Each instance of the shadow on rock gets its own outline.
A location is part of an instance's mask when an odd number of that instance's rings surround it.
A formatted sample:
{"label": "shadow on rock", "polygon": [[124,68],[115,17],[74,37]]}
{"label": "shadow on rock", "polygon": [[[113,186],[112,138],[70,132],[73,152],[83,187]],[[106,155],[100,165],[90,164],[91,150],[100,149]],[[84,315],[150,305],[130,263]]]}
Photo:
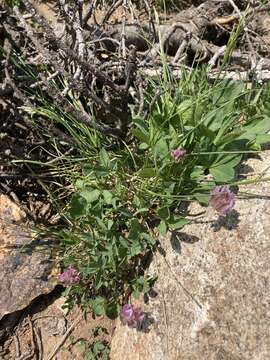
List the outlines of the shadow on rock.
{"label": "shadow on rock", "polygon": [[[3,346],[4,343],[13,331],[13,328],[19,323],[23,324],[24,319],[25,319],[29,316],[32,318],[34,315],[39,313],[44,310],[58,298],[61,296],[63,290],[62,286],[57,285],[50,293],[45,295],[41,295],[35,299],[26,307],[22,309],[9,314],[4,315],[0,322],[0,346]],[[1,360],[1,355],[0,358]]]}
{"label": "shadow on rock", "polygon": [[236,210],[232,210],[230,213],[225,216],[220,216],[217,221],[214,222],[211,226],[215,232],[220,230],[222,227],[228,230],[232,230],[237,228],[240,222],[240,214]]}
{"label": "shadow on rock", "polygon": [[184,242],[189,244],[193,244],[199,241],[200,239],[196,236],[188,234],[184,232],[173,231],[171,235],[170,241],[172,248],[176,253],[181,254],[181,242]]}
{"label": "shadow on rock", "polygon": [[153,299],[157,297],[158,296],[158,292],[153,288],[151,288],[148,293],[145,293],[143,297],[144,298],[144,302],[147,304],[148,304],[150,299]]}
{"label": "shadow on rock", "polygon": [[240,180],[242,179],[246,179],[248,174],[249,175],[251,175],[249,174],[254,173],[254,169],[249,165],[244,163],[240,163],[236,168],[236,178]]}
{"label": "shadow on rock", "polygon": [[136,329],[137,331],[146,333],[150,332],[151,328],[151,327],[155,322],[154,318],[152,317],[150,313],[145,313],[145,317],[143,321],[137,325]]}

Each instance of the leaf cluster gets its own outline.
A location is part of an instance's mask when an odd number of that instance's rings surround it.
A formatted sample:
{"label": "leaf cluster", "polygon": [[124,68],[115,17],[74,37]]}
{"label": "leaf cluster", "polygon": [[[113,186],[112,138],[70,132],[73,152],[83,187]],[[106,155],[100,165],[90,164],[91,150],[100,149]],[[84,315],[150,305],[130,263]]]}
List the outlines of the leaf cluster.
{"label": "leaf cluster", "polygon": [[[92,308],[97,315],[117,316],[119,309],[119,297],[124,303],[132,292],[135,296],[149,291],[155,279],[143,276],[147,257],[156,246],[159,235],[164,235],[169,231],[177,231],[187,223],[187,206],[190,201],[198,201],[203,205],[207,205],[210,191],[215,185],[231,184],[235,182],[235,171],[237,166],[246,156],[257,154],[263,144],[269,141],[270,121],[269,112],[267,108],[268,88],[256,88],[248,89],[246,84],[220,80],[213,84],[208,83],[204,71],[196,71],[191,74],[187,74],[179,81],[162,79],[162,95],[157,99],[151,112],[148,117],[133,116],[126,138],[114,145],[105,137],[77,122],[70,114],[66,114],[52,105],[29,110],[32,116],[41,115],[58,124],[73,138],[77,150],[78,158],[62,158],[60,163],[73,187],[73,195],[69,197],[62,211],[70,226],[57,230],[57,237],[62,240],[63,264],[75,266],[81,274],[82,280],[80,284],[66,290],[71,302],[78,300],[88,308]],[[171,155],[171,150],[179,147],[186,149],[186,156],[180,161],[175,161]],[[155,95],[158,80],[149,82],[146,101],[151,102]],[[77,107],[80,100],[76,99]],[[69,101],[75,101],[71,96]]]}

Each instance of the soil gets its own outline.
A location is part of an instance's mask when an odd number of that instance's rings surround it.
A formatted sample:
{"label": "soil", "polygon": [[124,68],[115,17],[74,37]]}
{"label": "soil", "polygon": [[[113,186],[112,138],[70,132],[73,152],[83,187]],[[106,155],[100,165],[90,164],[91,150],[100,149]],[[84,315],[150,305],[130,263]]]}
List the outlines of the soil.
{"label": "soil", "polygon": [[[85,344],[90,347],[96,340],[110,342],[114,329],[114,322],[107,318],[101,317],[95,319],[89,314],[85,317],[80,309],[75,306],[68,314],[61,308],[65,301],[61,294],[61,289],[57,289],[48,296],[43,296],[39,298],[28,308],[22,313],[19,323],[13,331],[9,338],[2,344],[0,344],[0,360],[9,360],[22,359],[22,355],[32,350],[36,351],[37,359],[43,360],[48,359],[55,349],[59,346],[59,350],[52,360],[80,360],[84,359],[85,353]],[[76,325],[67,338],[67,340],[60,346],[66,332],[75,322]],[[93,330],[98,327],[105,330],[97,337],[94,336]],[[36,335],[33,342],[31,330],[29,323],[30,320]],[[78,317],[80,318],[78,323]]]}

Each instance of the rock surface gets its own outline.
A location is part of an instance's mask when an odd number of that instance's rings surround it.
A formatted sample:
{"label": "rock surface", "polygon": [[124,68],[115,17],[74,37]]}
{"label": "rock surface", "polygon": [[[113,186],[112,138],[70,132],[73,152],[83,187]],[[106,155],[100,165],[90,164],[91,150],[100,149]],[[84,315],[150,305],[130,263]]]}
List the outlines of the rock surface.
{"label": "rock surface", "polygon": [[[33,236],[26,224],[27,220],[25,213],[14,203],[6,196],[0,194],[0,297],[0,320],[7,314],[15,312],[24,308],[34,299],[38,296],[52,291],[56,284],[56,276],[57,270],[52,257],[52,251],[53,247],[49,240],[42,240]],[[3,328],[1,325],[0,330],[0,339]]]}
{"label": "rock surface", "polygon": [[[148,273],[159,276],[154,289],[158,296],[150,298],[147,304],[141,304],[145,311],[150,312],[154,320],[148,331],[136,331],[118,323],[112,343],[111,360],[264,360],[270,358],[270,293],[269,289],[270,267],[270,185],[267,181],[260,183],[241,186],[234,211],[224,219],[219,219],[212,209],[207,208],[205,214],[188,225],[176,236],[170,236],[161,239],[162,251],[156,253],[150,266]],[[242,170],[253,168],[253,173],[246,175],[248,179],[263,173],[263,177],[270,177],[270,151],[265,151],[259,159],[250,159]],[[191,208],[195,213],[205,210],[194,204]],[[243,198],[243,192],[255,195],[252,199]]]}

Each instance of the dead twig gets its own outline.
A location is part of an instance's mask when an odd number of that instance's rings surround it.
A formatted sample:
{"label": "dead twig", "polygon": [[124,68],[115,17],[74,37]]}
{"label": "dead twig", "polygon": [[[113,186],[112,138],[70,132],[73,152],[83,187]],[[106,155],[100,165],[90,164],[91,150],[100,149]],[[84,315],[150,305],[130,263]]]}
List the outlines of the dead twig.
{"label": "dead twig", "polygon": [[[121,43],[121,48],[120,46],[119,51],[120,53],[121,50],[123,59],[126,59],[126,30],[127,12],[127,0],[123,0],[123,10],[124,8],[122,23]],[[120,55],[121,58],[121,52],[119,55]]]}
{"label": "dead twig", "polygon": [[36,353],[35,335],[34,333],[33,324],[31,320],[30,316],[28,316],[27,320],[30,331],[31,339],[31,344],[30,351],[29,349],[26,353],[22,354],[14,360],[29,360],[33,358]]}
{"label": "dead twig", "polygon": [[110,79],[109,79],[107,75],[101,71],[100,72],[96,66],[90,64],[90,63],[79,58],[77,53],[61,40],[56,37],[52,29],[45,19],[38,15],[35,8],[32,3],[28,0],[22,0],[24,4],[28,11],[32,13],[35,19],[45,31],[45,35],[49,41],[53,43],[60,49],[72,60],[77,62],[83,68],[87,70],[93,74],[102,83],[112,88],[112,90],[120,92],[122,88],[117,85]]}
{"label": "dead twig", "polygon": [[185,37],[185,38],[180,45],[178,49],[172,62],[172,65],[178,64],[177,63],[184,52],[188,46],[192,35],[190,32],[188,32]]}
{"label": "dead twig", "polygon": [[218,17],[213,19],[210,23],[210,25],[227,25],[233,22],[234,22],[240,18],[236,15],[229,15],[231,16]]}
{"label": "dead twig", "polygon": [[67,339],[70,334],[77,325],[81,320],[83,317],[83,313],[80,313],[71,325],[67,330],[66,332],[60,341],[52,352],[48,357],[47,360],[53,360],[53,359],[60,349]]}
{"label": "dead twig", "polygon": [[41,333],[40,328],[35,328],[34,326],[34,332],[37,345],[38,351],[38,359],[36,360],[43,360],[43,346],[41,338]]}
{"label": "dead twig", "polygon": [[91,17],[96,6],[96,4],[97,0],[94,1],[94,2],[90,4],[88,10],[87,10],[82,22],[82,27],[85,28],[88,22]]}
{"label": "dead twig", "polygon": [[101,21],[101,26],[103,26],[109,19],[116,10],[118,8],[122,5],[123,1],[124,0],[119,0],[116,2],[114,2],[108,10],[103,17]]}
{"label": "dead twig", "polygon": [[226,45],[223,46],[219,48],[208,62],[209,68],[209,70],[213,68],[215,66],[216,62],[220,56],[224,54],[226,50]]}
{"label": "dead twig", "polygon": [[16,330],[13,336],[14,342],[15,342],[16,358],[20,357],[21,353],[20,348],[20,344],[18,336],[16,332]]}

